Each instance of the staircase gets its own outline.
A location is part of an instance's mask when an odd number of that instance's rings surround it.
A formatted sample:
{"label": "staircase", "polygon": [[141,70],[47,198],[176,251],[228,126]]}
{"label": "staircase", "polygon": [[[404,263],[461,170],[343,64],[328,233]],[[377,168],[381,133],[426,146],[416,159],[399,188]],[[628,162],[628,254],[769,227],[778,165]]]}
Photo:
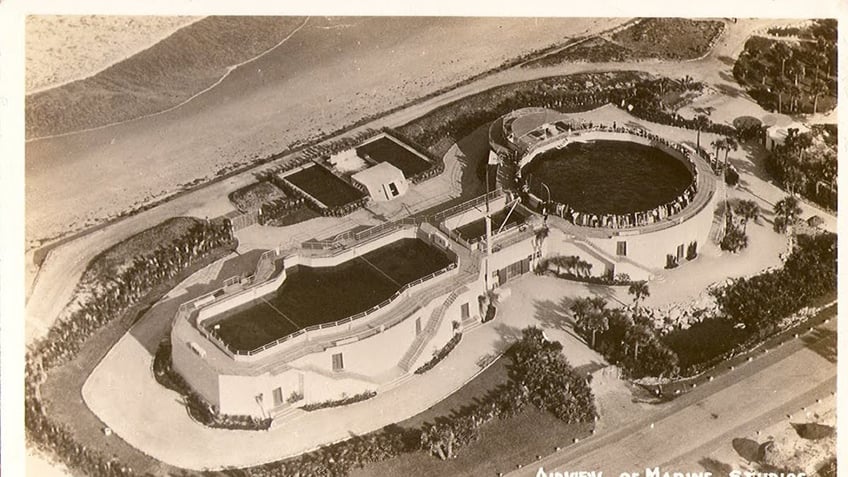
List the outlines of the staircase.
{"label": "staircase", "polygon": [[425,346],[432,338],[434,334],[441,324],[446,311],[453,303],[460,294],[465,292],[468,289],[464,286],[459,289],[452,291],[441,305],[433,310],[426,326],[416,337],[408,350],[399,362],[398,366],[405,371],[410,371],[411,367],[421,354]]}
{"label": "staircase", "polygon": [[255,274],[254,283],[260,283],[270,278],[276,270],[275,261],[275,255],[272,250],[265,253],[260,257]]}
{"label": "staircase", "polygon": [[471,315],[468,317],[463,319],[461,323],[462,327],[463,334],[466,334],[471,331],[481,326],[482,326],[481,317],[478,315]]}
{"label": "staircase", "polygon": [[271,426],[272,429],[281,425],[284,425],[294,419],[306,413],[306,411],[287,403],[271,412],[272,421]]}

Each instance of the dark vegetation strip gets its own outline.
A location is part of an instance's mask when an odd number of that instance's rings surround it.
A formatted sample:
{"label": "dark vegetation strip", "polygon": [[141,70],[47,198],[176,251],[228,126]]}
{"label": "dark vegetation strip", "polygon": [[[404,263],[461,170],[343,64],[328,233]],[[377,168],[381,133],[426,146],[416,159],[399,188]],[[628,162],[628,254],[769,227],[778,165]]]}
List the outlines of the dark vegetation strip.
{"label": "dark vegetation strip", "polygon": [[[131,265],[116,276],[94,276],[92,282],[95,286],[91,297],[85,300],[76,311],[67,318],[54,324],[43,339],[36,340],[29,348],[26,356],[25,405],[25,425],[27,442],[60,457],[63,462],[75,471],[94,476],[134,475],[127,465],[108,456],[108,452],[93,449],[79,442],[88,440],[76,434],[77,425],[70,426],[62,416],[53,415],[49,404],[42,398],[41,388],[53,375],[74,374],[74,387],[79,393],[86,378],[109,349],[144,312],[188,275],[231,252],[236,245],[228,224],[218,221],[208,223],[203,221],[186,229],[180,239],[185,239],[184,248],[174,247],[174,237],[167,237],[168,241],[149,243],[158,264],[154,268],[145,260],[130,256],[123,258]],[[106,269],[94,263],[93,270]],[[66,393],[73,390],[63,389]]]}
{"label": "dark vegetation strip", "polygon": [[462,337],[462,333],[456,333],[433,357],[417,369],[415,370],[415,374],[423,374],[436,366],[440,362],[449,355],[452,350],[458,345]]}

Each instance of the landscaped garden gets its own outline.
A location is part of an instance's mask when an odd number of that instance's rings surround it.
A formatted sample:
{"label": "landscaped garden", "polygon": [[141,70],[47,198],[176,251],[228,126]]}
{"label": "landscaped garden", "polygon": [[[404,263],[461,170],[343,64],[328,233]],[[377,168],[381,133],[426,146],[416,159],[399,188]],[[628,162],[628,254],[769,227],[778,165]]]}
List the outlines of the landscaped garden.
{"label": "landscaped garden", "polygon": [[260,181],[232,192],[229,196],[231,203],[240,211],[244,213],[258,209],[267,203],[287,198],[285,193],[273,184],[267,181]]}
{"label": "landscaped garden", "polygon": [[836,106],[837,88],[837,23],[835,19],[816,20],[809,25],[799,29],[796,36],[773,38],[754,36],[748,40],[733,69],[734,77],[763,108],[781,113],[798,113],[805,114],[829,111]]}
{"label": "landscaped garden", "polygon": [[783,144],[777,144],[766,158],[765,164],[767,171],[791,193],[797,193],[824,207],[834,210],[838,208],[837,152],[838,126],[834,124],[813,126],[810,131],[801,133],[791,129]]}
{"label": "landscaped garden", "polygon": [[720,312],[714,316],[704,316],[698,323],[661,335],[648,318],[651,311],[640,306],[640,301],[647,295],[633,284],[634,306],[628,309],[608,308],[605,299],[577,299],[571,308],[577,322],[575,329],[610,362],[619,365],[630,378],[659,377],[670,381],[696,375],[728,357],[753,347],[772,336],[803,321],[804,315],[797,315],[802,308],[818,305],[823,297],[832,296],[836,289],[836,234],[823,233],[812,236],[798,235],[797,246],[780,269],[767,271],[749,278],[740,278],[711,291]]}
{"label": "landscaped garden", "polygon": [[560,64],[564,62],[617,62],[652,59],[663,60],[685,60],[698,58],[707,53],[724,30],[724,22],[712,20],[696,20],[680,18],[648,18],[638,20],[626,28],[609,35],[592,38],[560,51],[543,56],[538,60],[526,64],[525,66],[546,66]]}

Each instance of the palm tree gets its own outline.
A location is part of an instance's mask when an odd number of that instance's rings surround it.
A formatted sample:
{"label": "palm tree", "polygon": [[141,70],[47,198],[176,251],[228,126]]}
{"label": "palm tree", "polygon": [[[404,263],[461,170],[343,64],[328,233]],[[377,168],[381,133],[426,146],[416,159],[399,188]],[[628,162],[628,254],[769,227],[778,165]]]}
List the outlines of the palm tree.
{"label": "palm tree", "polygon": [[587,298],[579,297],[573,301],[570,307],[575,323],[575,327],[578,328],[582,327],[582,326],[593,307]]}
{"label": "palm tree", "polygon": [[813,82],[811,86],[811,93],[814,99],[813,106],[813,114],[816,114],[817,110],[817,105],[819,97],[824,94],[828,93],[827,83],[822,79],[817,78]]}
{"label": "palm tree", "polygon": [[802,211],[796,198],[790,195],[782,199],[775,204],[774,209],[775,216],[774,223],[774,228],[776,232],[781,233],[785,232],[788,226],[794,223]]}
{"label": "palm tree", "polygon": [[592,335],[591,347],[595,349],[596,335],[596,331],[605,331],[609,329],[609,321],[606,310],[595,310],[590,313],[585,322],[585,328],[591,331]]}
{"label": "palm tree", "polygon": [[700,139],[701,131],[707,127],[708,127],[710,122],[706,115],[697,115],[694,119],[697,132],[697,137],[696,142],[699,153],[701,148],[700,143]]}
{"label": "palm tree", "polygon": [[773,93],[778,96],[778,113],[782,115],[782,95],[789,89],[789,84],[783,76],[781,76],[774,79],[772,86]]}
{"label": "palm tree", "polygon": [[746,230],[747,223],[750,219],[755,221],[759,218],[760,212],[760,208],[758,204],[752,200],[741,200],[736,203],[733,208],[736,215],[739,216],[743,226],[743,232],[747,231]]}
{"label": "palm tree", "polygon": [[649,342],[653,336],[653,333],[643,325],[634,323],[634,324],[627,332],[625,336],[625,342],[633,345],[634,349],[634,362],[638,359],[639,346],[643,346]]}
{"label": "palm tree", "polygon": [[771,53],[774,59],[781,64],[781,76],[785,76],[785,69],[786,61],[792,57],[792,49],[785,43],[781,42],[777,42],[772,45]]}
{"label": "palm tree", "polygon": [[641,303],[645,298],[650,296],[650,292],[648,284],[646,280],[634,281],[636,282],[631,283],[628,289],[628,294],[633,295],[634,304],[637,309],[638,310]]}
{"label": "palm tree", "polygon": [[725,168],[727,168],[728,162],[728,155],[730,151],[734,151],[734,152],[738,150],[739,145],[736,139],[732,137],[725,137],[723,144],[723,148],[725,153],[724,162]]}
{"label": "palm tree", "polygon": [[718,159],[721,149],[722,151],[725,147],[725,140],[721,138],[718,138],[711,142],[711,146],[713,147],[715,151],[715,155],[716,159]]}

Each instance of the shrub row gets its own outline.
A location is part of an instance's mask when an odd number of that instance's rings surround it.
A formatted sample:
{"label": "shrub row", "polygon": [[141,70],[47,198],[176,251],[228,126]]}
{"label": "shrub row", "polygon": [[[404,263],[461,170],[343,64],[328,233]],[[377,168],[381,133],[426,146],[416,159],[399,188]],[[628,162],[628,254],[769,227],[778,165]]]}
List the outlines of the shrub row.
{"label": "shrub row", "polygon": [[423,374],[433,368],[449,354],[458,344],[461,341],[462,333],[456,333],[431,359],[415,370],[415,374]]}
{"label": "shrub row", "polygon": [[352,396],[336,400],[329,400],[317,403],[306,404],[300,408],[306,411],[312,411],[327,408],[343,406],[367,400],[372,398],[377,395],[376,391],[368,390],[361,393],[356,394]]}
{"label": "shrub row", "polygon": [[175,280],[187,269],[201,261],[234,247],[229,225],[226,221],[200,222],[197,227],[193,227],[175,244],[162,245],[145,259],[137,258],[131,267],[112,279],[103,290],[98,291],[67,318],[52,326],[46,337],[35,341],[26,353],[25,382],[25,425],[27,441],[56,455],[69,467],[86,475],[110,477],[136,475],[129,467],[77,442],[72,431],[61,421],[48,414],[40,394],[40,386],[46,379],[49,371],[74,359],[88,339],[102,328],[128,313],[134,313],[139,303],[145,300],[155,287]]}
{"label": "shrub row", "polygon": [[635,116],[656,123],[732,136],[737,132],[732,126],[714,123],[704,116],[699,119],[687,119],[664,108],[663,97],[671,92],[683,92],[702,88],[703,84],[691,81],[670,81],[666,78],[650,78],[631,72],[602,74],[590,73],[530,81],[491,89],[442,107],[395,130],[411,143],[417,143],[437,156],[442,156],[449,146],[481,126],[511,111],[524,107],[543,107],[566,113],[586,111],[608,104],[613,104],[626,109]]}

